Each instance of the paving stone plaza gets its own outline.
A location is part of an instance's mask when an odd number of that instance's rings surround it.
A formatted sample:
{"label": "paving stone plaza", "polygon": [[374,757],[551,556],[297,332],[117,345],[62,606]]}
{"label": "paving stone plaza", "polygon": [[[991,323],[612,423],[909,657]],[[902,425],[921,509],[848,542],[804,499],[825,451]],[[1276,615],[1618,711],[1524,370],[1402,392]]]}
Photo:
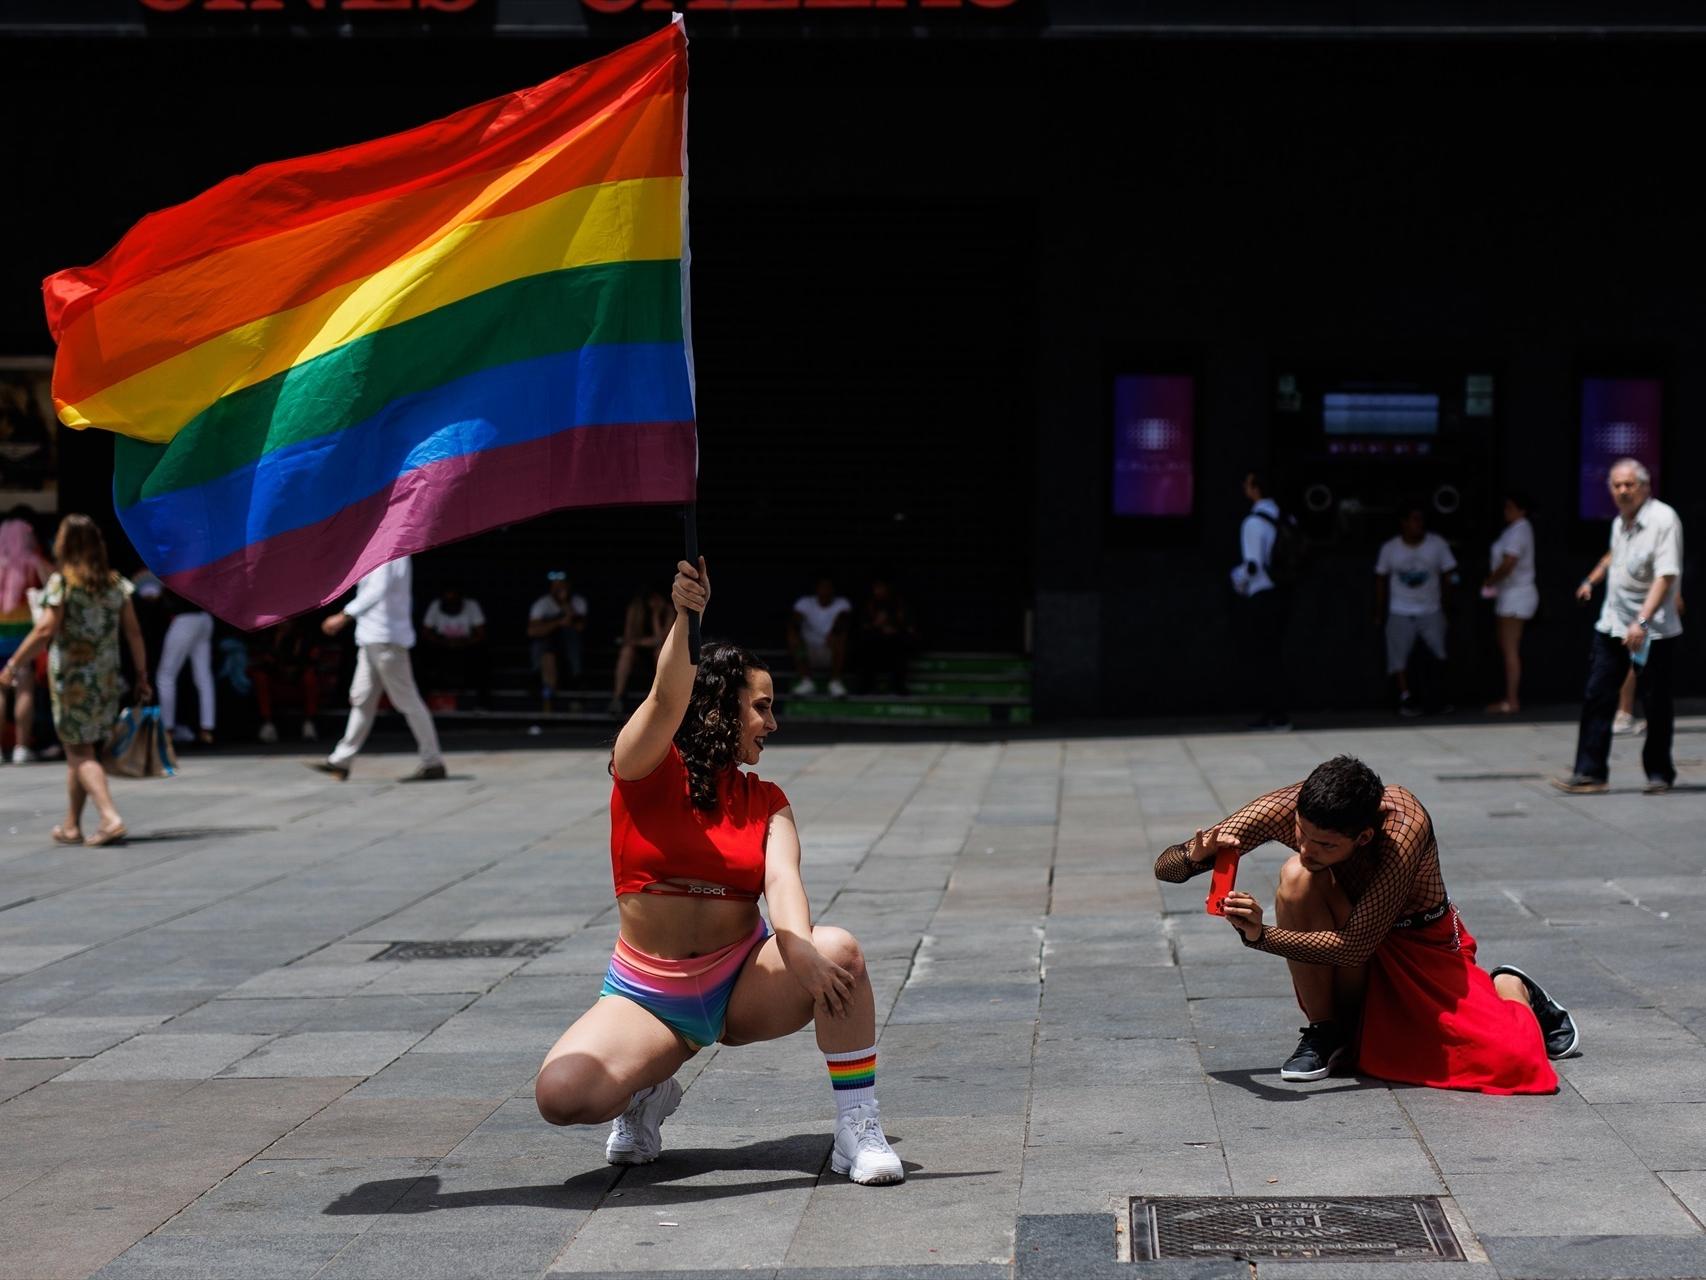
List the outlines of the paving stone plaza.
{"label": "paving stone plaza", "polygon": [[[134,840],[120,849],[57,849],[46,836],[61,807],[63,769],[45,764],[0,773],[0,1280],[361,1280],[667,1273],[722,1277],[1367,1277],[1706,1277],[1706,721],[1685,718],[1677,743],[1683,783],[1671,796],[1642,797],[1634,746],[1619,740],[1610,795],[1563,797],[1543,781],[1568,766],[1574,727],[1564,723],[1370,728],[1265,736],[1219,735],[788,745],[786,730],[763,762],[797,811],[815,914],[860,936],[878,992],[883,1120],[909,1171],[904,1187],[857,1187],[827,1171],[833,1101],[812,1037],[701,1053],[680,1075],[687,1090],[656,1165],[622,1171],[602,1162],[603,1129],[553,1130],[536,1116],[531,1077],[550,1042],[595,997],[614,939],[604,750],[597,745],[502,751],[451,737],[451,781],[399,787],[409,757],[368,753],[342,786],[281,755],[194,759],[177,779],[117,785]],[[1229,926],[1202,913],[1203,884],[1158,885],[1151,860],[1164,845],[1342,751],[1417,792],[1436,819],[1446,880],[1488,963],[1522,964],[1574,1009],[1585,1039],[1556,1096],[1503,1098],[1398,1088],[1355,1077],[1282,1087],[1276,1074],[1301,1021],[1281,961],[1244,950]],[[1437,1195],[1466,1256],[1462,1262],[1130,1261],[1133,1196],[1318,1197]],[[1240,880],[1271,904],[1278,849],[1250,858]]]}

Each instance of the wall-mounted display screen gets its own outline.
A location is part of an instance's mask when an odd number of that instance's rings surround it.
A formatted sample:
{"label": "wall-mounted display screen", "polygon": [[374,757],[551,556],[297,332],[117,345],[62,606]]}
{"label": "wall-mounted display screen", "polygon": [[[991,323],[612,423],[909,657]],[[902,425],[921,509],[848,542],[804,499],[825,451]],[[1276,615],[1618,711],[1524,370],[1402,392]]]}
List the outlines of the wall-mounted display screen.
{"label": "wall-mounted display screen", "polygon": [[1611,519],[1617,513],[1607,485],[1609,469],[1617,460],[1632,456],[1651,472],[1655,492],[1659,492],[1663,381],[1650,378],[1587,378],[1582,381],[1580,444],[1579,517],[1585,520]]}
{"label": "wall-mounted display screen", "polygon": [[1116,376],[1114,384],[1114,441],[1112,471],[1112,511],[1117,516],[1144,517],[1183,517],[1192,515],[1194,498],[1194,426],[1195,380],[1192,376],[1143,374]]}
{"label": "wall-mounted display screen", "polygon": [[1424,436],[1438,434],[1440,421],[1440,398],[1437,394],[1407,391],[1358,390],[1354,391],[1327,391],[1323,397],[1323,431],[1329,436]]}

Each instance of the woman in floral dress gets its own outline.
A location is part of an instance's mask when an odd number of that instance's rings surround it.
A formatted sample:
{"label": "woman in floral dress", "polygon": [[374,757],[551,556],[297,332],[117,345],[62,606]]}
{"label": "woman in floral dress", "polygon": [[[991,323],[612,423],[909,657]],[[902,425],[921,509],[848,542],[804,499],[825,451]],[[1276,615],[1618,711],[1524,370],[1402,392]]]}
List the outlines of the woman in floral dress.
{"label": "woman in floral dress", "polygon": [[[51,643],[49,670],[55,728],[65,750],[68,768],[68,808],[66,821],[52,829],[53,840],[65,844],[105,845],[123,840],[128,832],[112,801],[99,751],[119,719],[121,687],[119,633],[123,630],[137,672],[139,701],[148,698],[147,663],[140,627],[131,601],[132,585],[110,568],[104,538],[88,516],[72,515],[63,519],[53,546],[58,570],[48,581],[41,600],[42,617],[0,672],[0,687],[11,687],[19,670],[42,645]],[[101,816],[97,832],[85,839],[81,830],[81,814],[90,799]]]}

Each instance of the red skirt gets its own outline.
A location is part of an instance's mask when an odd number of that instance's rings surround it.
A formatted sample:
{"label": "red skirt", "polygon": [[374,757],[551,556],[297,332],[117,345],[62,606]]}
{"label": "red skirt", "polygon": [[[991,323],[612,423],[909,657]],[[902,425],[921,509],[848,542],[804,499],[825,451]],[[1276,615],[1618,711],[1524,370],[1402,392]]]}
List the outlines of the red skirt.
{"label": "red skirt", "polygon": [[1358,1067],[1363,1073],[1395,1082],[1496,1094],[1550,1094],[1559,1089],[1537,1021],[1528,1006],[1499,998],[1488,974],[1476,965],[1476,944],[1452,907],[1440,919],[1424,925],[1394,930],[1370,957],[1358,1048]]}

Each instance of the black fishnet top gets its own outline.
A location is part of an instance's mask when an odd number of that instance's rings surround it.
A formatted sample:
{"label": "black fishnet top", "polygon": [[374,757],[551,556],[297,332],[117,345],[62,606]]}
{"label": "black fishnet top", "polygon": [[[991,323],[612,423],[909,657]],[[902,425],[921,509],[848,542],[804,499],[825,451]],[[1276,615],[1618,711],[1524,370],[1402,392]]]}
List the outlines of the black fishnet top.
{"label": "black fishnet top", "polygon": [[[1385,787],[1381,823],[1375,838],[1330,872],[1353,906],[1343,929],[1305,932],[1268,925],[1252,947],[1297,961],[1345,966],[1360,966],[1385,938],[1398,918],[1436,907],[1447,898],[1431,818],[1415,796],[1400,786]],[[1296,807],[1301,783],[1262,796],[1221,822],[1220,831],[1236,838],[1245,854],[1273,840],[1297,851]],[[1186,844],[1174,844],[1158,857],[1154,872],[1160,880],[1181,883],[1212,868],[1212,860],[1193,865],[1186,855]]]}

